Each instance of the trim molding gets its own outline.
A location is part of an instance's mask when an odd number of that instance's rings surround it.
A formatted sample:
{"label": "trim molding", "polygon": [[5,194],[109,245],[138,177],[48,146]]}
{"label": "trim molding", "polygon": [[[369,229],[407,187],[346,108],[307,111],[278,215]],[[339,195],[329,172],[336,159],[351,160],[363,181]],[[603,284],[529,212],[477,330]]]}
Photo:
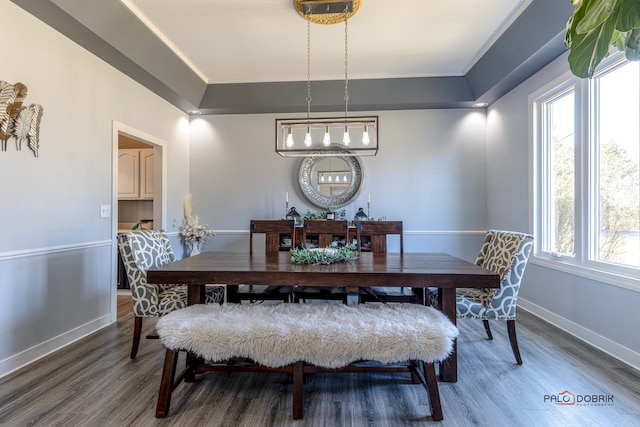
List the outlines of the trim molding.
{"label": "trim molding", "polygon": [[485,236],[488,230],[405,230],[402,232],[406,235],[450,235],[454,234],[459,235],[480,235]]}
{"label": "trim molding", "polygon": [[13,251],[0,252],[0,261],[12,259],[23,258],[46,255],[65,252],[69,252],[91,248],[109,246],[113,246],[113,241],[109,240],[99,240],[101,241],[96,241],[62,245]]}
{"label": "trim molding", "polygon": [[[14,251],[0,252],[0,261],[12,259],[33,257],[58,253],[76,251],[91,248],[108,246],[112,246],[114,242],[110,240],[100,240],[98,241],[86,242],[29,249]],[[469,235],[473,236],[486,234],[486,230],[405,230],[404,235]],[[214,230],[217,235],[248,235],[250,230],[240,229],[229,229],[227,230]],[[167,236],[180,236],[178,231],[167,232]]]}
{"label": "trim molding", "polygon": [[518,307],[529,312],[547,322],[572,335],[590,345],[623,362],[629,365],[635,369],[640,370],[640,353],[634,351],[620,344],[594,332],[574,322],[556,314],[544,308],[525,299],[518,298]]}
{"label": "trim molding", "polygon": [[71,344],[111,324],[110,315],[107,314],[85,324],[50,339],[0,361],[0,378],[5,376],[15,371]]}
{"label": "trim molding", "polygon": [[[403,230],[404,235],[480,235],[484,236],[487,231],[485,230]],[[235,230],[229,229],[231,230],[214,230],[217,235],[248,235],[250,230],[246,229],[241,229]],[[168,232],[166,233],[170,236],[178,236],[180,232],[176,231]]]}
{"label": "trim molding", "polygon": [[628,276],[607,271],[600,270],[583,265],[572,264],[565,262],[551,260],[535,255],[530,258],[530,263],[542,267],[581,277],[609,285],[615,286],[634,291],[640,291],[640,275],[637,277]]}

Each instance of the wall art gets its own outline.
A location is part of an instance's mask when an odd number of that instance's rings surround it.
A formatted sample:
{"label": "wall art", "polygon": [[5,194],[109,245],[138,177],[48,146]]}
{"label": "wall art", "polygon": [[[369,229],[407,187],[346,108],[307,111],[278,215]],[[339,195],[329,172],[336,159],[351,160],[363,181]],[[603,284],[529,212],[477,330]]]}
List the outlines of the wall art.
{"label": "wall art", "polygon": [[0,80],[0,144],[3,151],[7,151],[8,140],[12,137],[15,137],[16,148],[19,152],[22,148],[22,143],[25,142],[33,152],[35,157],[38,157],[40,125],[43,113],[43,107],[38,104],[32,104],[28,106],[23,106],[27,93],[27,86],[20,82],[13,84]]}

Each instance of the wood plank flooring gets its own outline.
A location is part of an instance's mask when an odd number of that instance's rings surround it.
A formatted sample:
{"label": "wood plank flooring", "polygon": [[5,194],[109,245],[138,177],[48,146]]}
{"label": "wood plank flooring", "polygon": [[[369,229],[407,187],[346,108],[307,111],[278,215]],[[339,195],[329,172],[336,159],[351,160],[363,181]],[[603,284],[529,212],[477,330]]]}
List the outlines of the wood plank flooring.
{"label": "wood plank flooring", "polygon": [[[131,294],[127,294],[119,291],[117,297],[117,319],[121,319],[133,311],[133,304]],[[130,290],[125,290],[128,292]]]}
{"label": "wood plank flooring", "polygon": [[[286,374],[208,373],[195,383],[180,385],[174,393],[169,416],[161,421],[154,417],[164,351],[159,340],[142,340],[137,360],[129,360],[133,321],[131,313],[108,327],[14,373],[0,379],[0,426],[349,426],[553,426],[640,426],[640,373],[525,312],[518,312],[518,334],[524,364],[517,367],[510,348],[504,322],[492,322],[494,341],[487,341],[481,321],[461,321],[459,344],[459,382],[439,384],[445,421],[435,422],[427,415],[430,411],[425,390],[419,385],[411,385],[408,374],[310,374],[305,387],[305,414],[303,420],[294,421],[291,416],[291,383]],[[566,390],[578,395],[613,395],[613,404],[605,406],[561,406],[545,401],[545,395],[555,395]],[[143,336],[155,325],[153,318],[144,324]]]}

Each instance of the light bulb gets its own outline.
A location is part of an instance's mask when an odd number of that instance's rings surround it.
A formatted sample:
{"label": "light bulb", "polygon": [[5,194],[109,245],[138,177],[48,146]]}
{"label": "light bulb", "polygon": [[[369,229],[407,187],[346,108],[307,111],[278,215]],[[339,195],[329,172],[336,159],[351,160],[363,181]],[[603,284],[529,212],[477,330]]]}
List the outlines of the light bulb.
{"label": "light bulb", "polygon": [[332,177],[330,174],[328,180],[330,182],[332,182]]}
{"label": "light bulb", "polygon": [[307,147],[311,147],[312,143],[312,140],[309,127],[308,129],[307,127],[307,132],[304,141],[304,145]]}
{"label": "light bulb", "polygon": [[348,146],[350,143],[351,142],[349,132],[348,134],[348,129],[345,125],[345,131],[343,137],[343,144],[346,146]]}
{"label": "light bulb", "polygon": [[347,175],[345,174],[344,173],[343,182],[347,182]]}
{"label": "light bulb", "polygon": [[287,147],[291,147],[294,145],[294,141],[291,127],[290,129],[289,127],[288,132],[286,139],[286,145]]}
{"label": "light bulb", "polygon": [[325,132],[323,140],[323,145],[325,146],[329,146],[331,143],[329,131],[329,129],[327,125]]}
{"label": "light bulb", "polygon": [[325,177],[323,173],[321,176],[321,177],[320,181],[323,182],[325,181]]}
{"label": "light bulb", "polygon": [[368,126],[365,126],[364,131],[362,138],[362,144],[365,145],[369,145],[371,141],[368,131]]}

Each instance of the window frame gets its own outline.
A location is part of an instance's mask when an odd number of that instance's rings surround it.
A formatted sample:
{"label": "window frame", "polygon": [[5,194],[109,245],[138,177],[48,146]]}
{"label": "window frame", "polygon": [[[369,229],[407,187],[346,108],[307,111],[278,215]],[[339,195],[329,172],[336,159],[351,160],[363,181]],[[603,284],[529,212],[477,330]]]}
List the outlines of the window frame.
{"label": "window frame", "polygon": [[[597,127],[598,120],[596,106],[598,101],[596,87],[598,78],[627,63],[624,55],[614,54],[602,63],[593,79],[579,79],[567,71],[529,96],[530,140],[530,152],[532,160],[530,179],[530,186],[532,205],[532,227],[535,238],[531,262],[539,265],[627,288],[640,291],[640,268],[597,260],[598,200],[599,145]],[[548,103],[566,94],[573,89],[575,108],[574,121],[575,173],[574,190],[575,238],[574,255],[554,253],[547,246],[551,242],[550,211],[545,209],[549,204],[549,158],[550,154],[546,110]]]}

